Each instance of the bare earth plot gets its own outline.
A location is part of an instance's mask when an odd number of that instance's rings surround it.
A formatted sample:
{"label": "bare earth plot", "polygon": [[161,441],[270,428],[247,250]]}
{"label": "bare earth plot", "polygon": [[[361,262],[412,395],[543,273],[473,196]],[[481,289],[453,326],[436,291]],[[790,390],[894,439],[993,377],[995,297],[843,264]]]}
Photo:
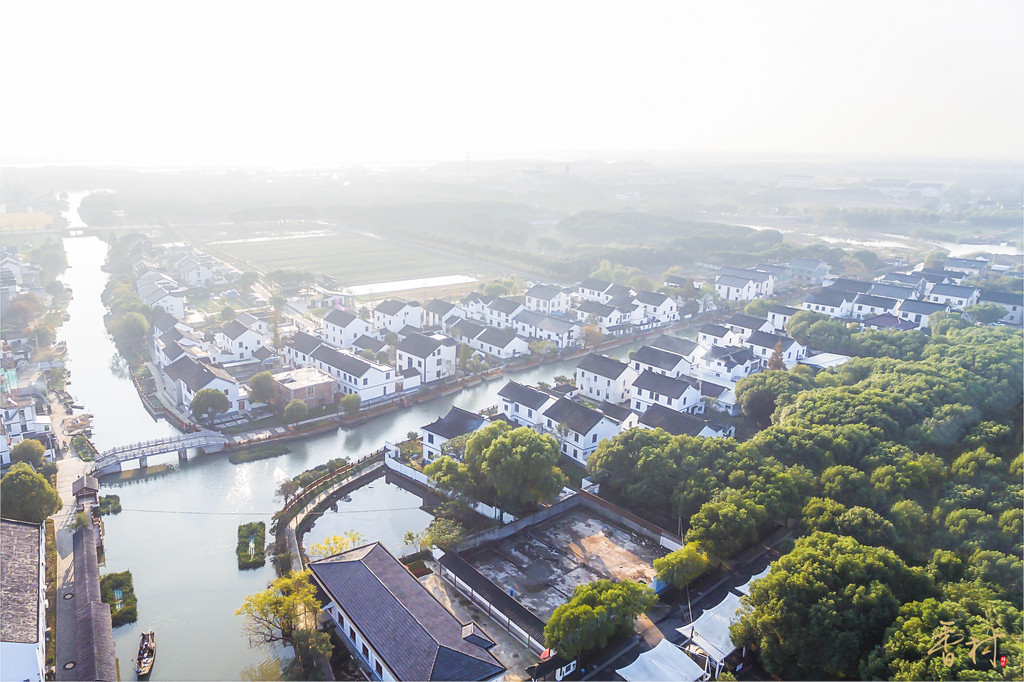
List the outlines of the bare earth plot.
{"label": "bare earth plot", "polygon": [[547,621],[557,607],[567,600],[576,586],[600,579],[629,580],[651,583],[656,575],[652,561],[668,552],[645,539],[641,539],[601,518],[579,509],[575,509],[537,526],[529,528],[495,544],[471,553],[463,557],[482,574],[504,590],[513,590],[513,596],[542,620]]}

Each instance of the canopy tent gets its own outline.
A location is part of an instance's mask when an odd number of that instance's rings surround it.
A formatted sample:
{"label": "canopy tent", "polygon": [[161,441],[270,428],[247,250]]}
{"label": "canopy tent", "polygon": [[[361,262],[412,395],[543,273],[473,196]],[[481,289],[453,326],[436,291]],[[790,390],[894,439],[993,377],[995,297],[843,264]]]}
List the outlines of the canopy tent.
{"label": "canopy tent", "polygon": [[707,654],[709,660],[715,664],[716,669],[721,669],[726,658],[739,648],[732,641],[729,627],[737,620],[737,614],[742,606],[739,596],[730,592],[718,605],[704,612],[698,619],[687,625],[676,629]]}
{"label": "canopy tent", "polygon": [[615,672],[628,682],[666,682],[670,681],[687,682],[696,682],[706,677],[705,671],[685,653],[665,639],[652,649],[643,653],[631,664]]}
{"label": "canopy tent", "polygon": [[759,573],[753,576],[743,585],[736,588],[738,592],[749,597],[751,584],[767,576],[770,570],[770,565]]}

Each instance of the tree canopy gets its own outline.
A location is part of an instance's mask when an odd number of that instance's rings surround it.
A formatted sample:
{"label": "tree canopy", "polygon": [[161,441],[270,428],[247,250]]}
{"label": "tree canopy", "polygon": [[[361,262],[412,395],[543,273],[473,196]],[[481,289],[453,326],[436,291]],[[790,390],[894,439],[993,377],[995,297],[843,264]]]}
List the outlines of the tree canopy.
{"label": "tree canopy", "polygon": [[251,402],[269,403],[273,396],[273,392],[274,380],[271,372],[267,371],[255,373],[249,380],[249,393]]}
{"label": "tree canopy", "polygon": [[32,438],[25,438],[10,448],[10,458],[12,463],[23,462],[30,464],[34,469],[38,470],[42,463],[45,452],[45,446],[39,441]]}
{"label": "tree canopy", "polygon": [[707,557],[695,544],[687,544],[680,549],[654,560],[653,565],[660,579],[679,589],[683,588],[706,571],[710,563]]}
{"label": "tree canopy", "polygon": [[308,407],[304,401],[299,399],[294,399],[285,406],[284,413],[284,420],[290,423],[301,421],[307,417],[309,412]]}
{"label": "tree canopy", "polygon": [[568,602],[560,606],[555,610],[544,629],[545,645],[556,650],[563,657],[570,660],[576,657],[579,653],[603,647],[616,636],[631,632],[636,618],[656,603],[657,597],[649,587],[631,581],[613,582],[609,580],[600,580],[577,586]]}
{"label": "tree canopy", "polygon": [[225,412],[230,408],[230,402],[227,396],[222,392],[215,389],[206,388],[197,391],[190,404],[190,408],[191,412],[194,416],[202,421],[212,421],[216,416]]}
{"label": "tree canopy", "polygon": [[35,472],[26,462],[19,462],[12,465],[0,481],[0,509],[3,517],[35,523],[41,523],[58,509],[60,505],[59,495],[42,474]]}

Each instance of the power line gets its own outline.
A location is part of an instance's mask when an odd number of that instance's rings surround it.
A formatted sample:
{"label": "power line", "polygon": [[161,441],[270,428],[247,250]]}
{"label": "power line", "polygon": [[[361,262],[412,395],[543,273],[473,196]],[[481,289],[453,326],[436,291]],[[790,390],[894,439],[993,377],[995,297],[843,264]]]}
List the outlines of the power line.
{"label": "power line", "polygon": [[[139,509],[127,508],[122,508],[122,511],[128,511],[142,513],[157,513],[172,514],[195,515],[215,515],[248,516],[258,515],[263,516],[272,516],[276,512],[261,512],[257,511],[249,512],[229,512],[213,511],[179,510]],[[349,514],[372,513],[377,513],[421,509],[420,505],[412,507],[403,507],[365,510],[357,510],[335,511],[328,509],[321,513]]]}

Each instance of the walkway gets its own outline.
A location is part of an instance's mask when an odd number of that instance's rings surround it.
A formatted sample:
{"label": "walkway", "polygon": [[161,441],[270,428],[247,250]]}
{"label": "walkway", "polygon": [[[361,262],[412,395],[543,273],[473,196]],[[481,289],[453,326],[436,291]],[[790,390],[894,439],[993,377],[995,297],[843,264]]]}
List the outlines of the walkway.
{"label": "walkway", "polygon": [[90,463],[83,461],[76,456],[69,455],[57,462],[57,489],[64,506],[50,518],[54,519],[57,554],[56,615],[56,667],[59,680],[63,671],[63,664],[76,659],[75,637],[76,619],[75,600],[64,596],[74,592],[73,528],[76,508],[72,488],[73,483],[91,467]]}

